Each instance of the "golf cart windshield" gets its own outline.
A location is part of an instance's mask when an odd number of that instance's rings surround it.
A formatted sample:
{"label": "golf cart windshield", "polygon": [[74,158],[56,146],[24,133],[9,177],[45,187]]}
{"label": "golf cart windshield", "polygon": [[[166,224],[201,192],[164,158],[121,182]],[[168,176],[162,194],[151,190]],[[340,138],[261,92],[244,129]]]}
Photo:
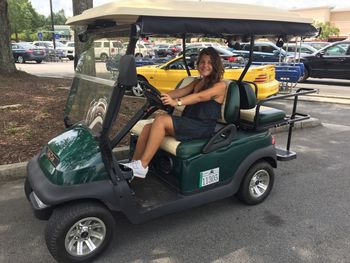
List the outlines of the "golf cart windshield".
{"label": "golf cart windshield", "polygon": [[113,70],[106,68],[106,60],[111,59],[115,60],[114,65],[118,65],[118,60],[125,52],[125,50],[114,48],[113,43],[120,40],[115,38],[111,39],[98,39],[91,34],[88,41],[84,45],[84,51],[79,60],[75,69],[75,73],[70,92],[66,105],[65,112],[65,120],[67,125],[80,124],[89,127],[95,135],[99,135],[101,131],[103,122],[111,97],[116,78],[118,78],[119,72],[118,66],[113,67]]}

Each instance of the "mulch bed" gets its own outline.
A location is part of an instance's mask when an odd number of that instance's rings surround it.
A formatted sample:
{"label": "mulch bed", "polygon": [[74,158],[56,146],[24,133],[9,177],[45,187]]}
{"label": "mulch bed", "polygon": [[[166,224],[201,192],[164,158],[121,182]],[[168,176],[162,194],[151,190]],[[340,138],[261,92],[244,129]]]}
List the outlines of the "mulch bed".
{"label": "mulch bed", "polygon": [[[64,130],[63,115],[66,99],[69,91],[61,87],[69,87],[71,83],[71,79],[61,79],[37,77],[23,72],[13,74],[0,74],[0,108],[3,106],[21,104],[17,107],[0,109],[0,165],[27,161],[32,157],[52,138]],[[143,105],[144,101],[136,98],[125,98],[121,107],[121,111],[118,117],[117,129],[123,126],[128,119]],[[128,138],[125,138],[120,145],[124,145],[128,144]]]}

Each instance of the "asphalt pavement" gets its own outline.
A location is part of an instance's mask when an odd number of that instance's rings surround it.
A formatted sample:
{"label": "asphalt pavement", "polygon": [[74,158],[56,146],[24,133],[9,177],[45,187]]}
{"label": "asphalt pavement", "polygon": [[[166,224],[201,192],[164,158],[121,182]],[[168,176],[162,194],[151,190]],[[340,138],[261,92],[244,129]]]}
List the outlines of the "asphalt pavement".
{"label": "asphalt pavement", "polygon": [[[298,159],[288,162],[279,162],[279,167],[275,170],[276,176],[274,188],[266,202],[256,206],[246,206],[241,204],[234,198],[230,198],[178,213],[162,217],[140,225],[132,225],[123,216],[116,220],[116,234],[108,249],[96,262],[120,262],[131,263],[164,262],[172,263],[187,262],[191,263],[248,262],[318,262],[350,263],[350,197],[348,189],[350,184],[349,170],[350,142],[349,105],[309,102],[299,102],[299,111],[307,111],[323,122],[321,127],[295,130],[292,142],[292,149],[298,152]],[[0,189],[0,262],[54,262],[45,247],[44,232],[46,222],[35,219],[23,193],[23,179],[1,184]],[[277,144],[284,145],[286,141],[286,133],[276,133]]]}

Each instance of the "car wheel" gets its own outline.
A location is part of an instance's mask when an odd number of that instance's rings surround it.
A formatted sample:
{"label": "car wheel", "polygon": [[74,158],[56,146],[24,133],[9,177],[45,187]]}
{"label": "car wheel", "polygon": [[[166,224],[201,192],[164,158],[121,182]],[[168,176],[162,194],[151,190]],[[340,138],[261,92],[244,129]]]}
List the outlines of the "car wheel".
{"label": "car wheel", "polygon": [[70,56],[67,58],[70,60],[74,60],[74,57]]}
{"label": "car wheel", "polygon": [[133,86],[131,89],[133,95],[137,97],[142,97],[144,95],[143,92],[142,88],[139,83],[139,81],[144,81],[148,82],[147,81],[144,77],[138,76],[138,82],[137,86]]}
{"label": "car wheel", "polygon": [[306,80],[309,76],[309,71],[305,66],[304,71],[303,77],[302,75],[301,78],[299,82],[305,82]]}
{"label": "car wheel", "polygon": [[143,57],[142,53],[136,53],[135,56],[136,57],[142,58]]}
{"label": "car wheel", "polygon": [[29,197],[32,191],[33,191],[31,187],[29,182],[28,177],[25,178],[24,187],[24,192],[27,199],[28,201],[29,199]]}
{"label": "car wheel", "polygon": [[246,204],[250,205],[254,205],[258,204],[262,202],[266,199],[270,192],[272,188],[274,181],[274,172],[272,167],[269,163],[265,161],[260,162],[256,163],[249,169],[244,178],[242,182],[239,190],[237,194],[238,199]]}
{"label": "car wheel", "polygon": [[106,53],[102,53],[100,56],[100,58],[102,61],[106,61],[108,59],[108,55]]}
{"label": "car wheel", "polygon": [[60,207],[54,210],[46,228],[45,233],[46,244],[51,254],[58,262],[89,262],[103,251],[107,246],[114,232],[114,220],[110,212],[103,206],[94,202],[84,202],[79,204],[73,204]]}
{"label": "car wheel", "polygon": [[37,62],[38,64],[42,63],[42,60],[36,60],[36,64]]}
{"label": "car wheel", "polygon": [[25,63],[25,61],[23,57],[22,56],[18,56],[17,61],[20,63]]}

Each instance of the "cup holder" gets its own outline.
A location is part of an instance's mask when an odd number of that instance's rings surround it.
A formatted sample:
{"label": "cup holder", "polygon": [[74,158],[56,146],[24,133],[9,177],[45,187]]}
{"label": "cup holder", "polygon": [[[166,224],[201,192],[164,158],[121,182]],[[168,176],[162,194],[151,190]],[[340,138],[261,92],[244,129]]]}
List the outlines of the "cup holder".
{"label": "cup holder", "polygon": [[119,167],[122,173],[123,177],[127,180],[131,180],[133,177],[133,173],[132,169],[121,164],[119,164]]}

